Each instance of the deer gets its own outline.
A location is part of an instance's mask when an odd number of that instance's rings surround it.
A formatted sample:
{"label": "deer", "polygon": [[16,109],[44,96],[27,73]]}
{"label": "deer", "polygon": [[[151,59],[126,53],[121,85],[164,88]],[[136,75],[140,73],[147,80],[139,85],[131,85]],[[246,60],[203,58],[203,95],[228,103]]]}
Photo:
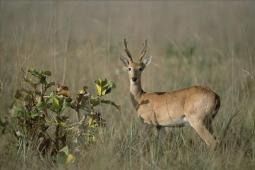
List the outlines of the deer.
{"label": "deer", "polygon": [[182,89],[175,90],[166,92],[145,92],[142,87],[141,82],[141,76],[146,66],[150,64],[151,60],[151,56],[146,55],[147,47],[147,40],[145,40],[143,48],[139,57],[139,61],[135,62],[128,48],[126,39],[124,39],[124,49],[126,56],[121,55],[120,59],[123,63],[124,67],[128,72],[130,88],[130,94],[132,103],[137,113],[139,118],[143,121],[144,124],[151,125],[159,130],[166,127],[182,127],[186,125],[190,125],[201,138],[209,148],[214,149],[219,142],[213,134],[212,122],[218,112],[220,105],[220,99],[219,95],[209,88],[205,86],[193,86]]}

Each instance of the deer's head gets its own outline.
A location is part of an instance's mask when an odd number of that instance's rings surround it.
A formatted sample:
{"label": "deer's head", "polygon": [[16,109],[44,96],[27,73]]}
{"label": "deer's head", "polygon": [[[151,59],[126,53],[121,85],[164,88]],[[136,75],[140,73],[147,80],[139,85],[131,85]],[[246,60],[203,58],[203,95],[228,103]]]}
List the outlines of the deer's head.
{"label": "deer's head", "polygon": [[146,55],[147,47],[147,40],[145,40],[144,45],[144,46],[139,57],[139,61],[138,62],[134,62],[131,54],[129,50],[128,51],[127,42],[125,38],[124,40],[124,49],[127,55],[128,56],[121,56],[120,58],[124,65],[124,66],[128,72],[130,83],[135,84],[139,83],[141,79],[141,75],[146,66],[151,62],[151,57]]}

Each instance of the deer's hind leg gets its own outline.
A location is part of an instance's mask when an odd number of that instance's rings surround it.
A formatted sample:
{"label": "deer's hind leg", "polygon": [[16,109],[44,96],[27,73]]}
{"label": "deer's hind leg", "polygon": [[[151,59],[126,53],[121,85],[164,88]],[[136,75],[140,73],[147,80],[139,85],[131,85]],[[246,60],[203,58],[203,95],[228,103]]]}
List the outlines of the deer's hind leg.
{"label": "deer's hind leg", "polygon": [[217,143],[221,143],[220,142],[216,137],[214,134],[214,131],[212,125],[214,119],[218,111],[218,109],[216,110],[214,110],[212,114],[208,114],[205,118],[204,121],[203,121],[206,127],[213,136],[214,138],[217,142]]}
{"label": "deer's hind leg", "polygon": [[206,127],[211,134],[215,133],[214,132],[212,125],[213,118],[211,116],[207,116],[203,122]]}
{"label": "deer's hind leg", "polygon": [[205,142],[211,149],[214,149],[216,147],[217,143],[217,142],[214,137],[207,128],[205,124],[204,125],[204,121],[200,119],[196,119],[191,117],[191,118],[188,119],[191,126],[197,133]]}

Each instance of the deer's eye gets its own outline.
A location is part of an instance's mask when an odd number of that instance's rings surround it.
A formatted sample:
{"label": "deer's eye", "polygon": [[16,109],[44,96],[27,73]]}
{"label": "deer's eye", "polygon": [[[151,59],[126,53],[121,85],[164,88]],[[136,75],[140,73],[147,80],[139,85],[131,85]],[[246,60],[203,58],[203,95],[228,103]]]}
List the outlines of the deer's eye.
{"label": "deer's eye", "polygon": [[141,67],[140,66],[139,71],[142,71],[144,69]]}
{"label": "deer's eye", "polygon": [[131,68],[129,66],[128,70],[131,71]]}

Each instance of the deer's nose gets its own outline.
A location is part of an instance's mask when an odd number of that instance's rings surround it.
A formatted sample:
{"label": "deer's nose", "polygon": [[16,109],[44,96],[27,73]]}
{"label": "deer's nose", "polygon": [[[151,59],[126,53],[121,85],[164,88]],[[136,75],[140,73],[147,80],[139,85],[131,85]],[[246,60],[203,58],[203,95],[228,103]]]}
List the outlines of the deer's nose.
{"label": "deer's nose", "polygon": [[135,82],[137,79],[136,77],[133,77],[132,80],[133,81]]}

